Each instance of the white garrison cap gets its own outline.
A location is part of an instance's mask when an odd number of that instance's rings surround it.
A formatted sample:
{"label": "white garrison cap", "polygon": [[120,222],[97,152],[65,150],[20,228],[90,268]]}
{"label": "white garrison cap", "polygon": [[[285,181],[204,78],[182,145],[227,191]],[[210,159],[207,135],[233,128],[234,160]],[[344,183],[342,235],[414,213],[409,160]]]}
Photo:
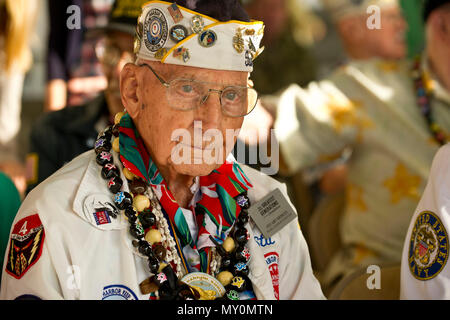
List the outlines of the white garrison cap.
{"label": "white garrison cap", "polygon": [[246,22],[233,20],[222,22],[210,17],[173,3],[162,1],[150,1],[143,5],[142,12],[138,20],[135,41],[135,52],[138,58],[169,64],[183,65],[210,69],[251,72],[253,68],[253,61],[264,49],[259,47],[264,31],[264,25],[262,21],[254,21]]}
{"label": "white garrison cap", "polygon": [[368,7],[374,5],[379,7],[380,9],[396,7],[399,7],[399,3],[398,0],[322,0],[324,7],[334,21],[337,21],[345,17],[356,15],[360,15],[367,14]]}

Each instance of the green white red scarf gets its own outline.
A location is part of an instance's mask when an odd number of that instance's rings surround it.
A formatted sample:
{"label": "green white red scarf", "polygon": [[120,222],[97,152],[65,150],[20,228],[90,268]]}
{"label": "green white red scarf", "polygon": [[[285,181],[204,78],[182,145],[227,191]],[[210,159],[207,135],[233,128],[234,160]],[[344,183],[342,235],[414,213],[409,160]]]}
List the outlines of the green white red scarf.
{"label": "green white red scarf", "polygon": [[[120,159],[123,165],[134,174],[148,183],[154,190],[159,200],[165,216],[169,223],[171,234],[176,240],[178,252],[185,267],[188,272],[197,271],[209,273],[209,266],[208,255],[210,248],[216,246],[209,238],[210,234],[220,243],[225,239],[240,212],[240,207],[236,204],[235,197],[253,187],[240,167],[236,162],[226,162],[208,175],[199,178],[200,190],[200,199],[194,206],[189,209],[196,213],[197,223],[199,227],[198,237],[194,239],[190,231],[184,215],[155,164],[152,160],[130,116],[126,114],[120,121]],[[193,253],[199,255],[199,264],[191,266],[185,257]]]}

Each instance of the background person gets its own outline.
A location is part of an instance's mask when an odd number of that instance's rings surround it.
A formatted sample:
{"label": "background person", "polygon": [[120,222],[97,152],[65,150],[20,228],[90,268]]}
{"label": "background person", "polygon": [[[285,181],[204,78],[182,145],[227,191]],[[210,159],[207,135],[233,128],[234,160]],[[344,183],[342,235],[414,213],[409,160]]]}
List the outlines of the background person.
{"label": "background person", "polygon": [[[366,0],[362,1],[338,0],[322,0],[327,13],[330,15],[332,20],[335,25],[343,46],[345,52],[349,58],[358,60],[369,59],[375,57],[379,57],[387,60],[404,58],[407,53],[406,37],[407,25],[405,20],[398,0]],[[372,4],[376,10],[367,10]]]}
{"label": "background person", "polygon": [[92,29],[98,28],[106,25],[108,14],[114,0],[49,0],[49,30],[47,60],[47,73],[46,94],[44,111],[55,111],[65,107],[84,104],[96,97],[106,86],[106,81],[95,53],[95,45],[99,39],[95,36],[88,37],[87,32]]}
{"label": "background person", "polygon": [[311,84],[305,89],[292,85],[279,96],[277,102],[277,118],[274,126],[286,172],[293,172],[315,164],[349,146],[354,150],[349,165],[346,205],[345,211],[340,221],[340,234],[343,244],[341,251],[337,252],[321,279],[323,285],[331,286],[342,276],[361,266],[370,264],[399,263],[408,224],[427,180],[432,159],[440,145],[446,143],[450,127],[449,100],[449,69],[447,32],[445,15],[448,1],[428,1],[426,8],[433,2],[433,10],[427,21],[427,46],[421,58],[395,62],[377,59],[370,61],[354,62],[339,69],[325,80]]}
{"label": "background person", "polygon": [[[134,22],[140,11],[139,6],[143,4],[145,0],[136,0],[127,5],[122,1],[116,1],[110,13],[110,23],[104,28],[91,29],[91,33],[98,39],[96,43],[96,55],[101,64],[101,71],[107,82],[107,86],[98,97],[83,105],[64,109],[50,113],[43,114],[33,126],[30,138],[30,146],[29,155],[34,159],[35,175],[31,178],[27,188],[28,192],[68,162],[78,155],[93,148],[97,135],[108,124],[113,123],[113,118],[115,114],[123,110],[120,94],[119,85],[120,72],[126,63],[133,61],[133,39],[135,31]],[[130,24],[127,28],[117,22],[126,21]]]}
{"label": "background person", "polygon": [[23,161],[19,155],[17,140],[19,131],[21,126],[21,116],[23,82],[26,73],[32,65],[32,56],[30,46],[30,37],[35,21],[38,2],[36,1],[29,3],[25,0],[12,1],[10,0],[2,0],[0,3],[0,130],[1,134],[0,141],[0,170],[8,175],[13,181],[20,192],[24,193],[26,185],[25,171],[23,165]]}

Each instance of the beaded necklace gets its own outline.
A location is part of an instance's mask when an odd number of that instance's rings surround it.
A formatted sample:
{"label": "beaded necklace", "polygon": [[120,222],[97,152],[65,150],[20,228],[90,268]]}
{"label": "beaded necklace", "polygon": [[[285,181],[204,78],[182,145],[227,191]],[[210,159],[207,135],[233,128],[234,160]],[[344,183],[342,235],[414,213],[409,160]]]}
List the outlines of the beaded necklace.
{"label": "beaded necklace", "polygon": [[[188,272],[188,267],[183,264],[177,251],[177,239],[169,218],[165,216],[157,197],[151,187],[141,179],[135,176],[124,167],[123,172],[130,188],[130,193],[122,191],[123,181],[120,176],[120,171],[114,163],[111,148],[119,154],[119,124],[122,114],[118,113],[115,119],[115,125],[109,127],[99,134],[95,144],[96,162],[102,167],[100,176],[107,181],[108,188],[114,196],[114,202],[127,218],[130,223],[129,233],[134,237],[132,244],[139,255],[148,259],[148,267],[152,275],[140,284],[141,294],[151,294],[151,298],[165,300],[210,300],[214,299],[239,300],[240,294],[245,291],[253,291],[251,282],[248,278],[250,254],[246,244],[250,238],[245,226],[249,219],[248,210],[250,202],[245,192],[235,197],[235,202],[241,207],[241,212],[237,219],[228,236],[221,244],[210,235],[211,241],[217,246],[210,251],[209,260],[209,273],[212,277],[224,289],[214,292],[208,292],[200,288],[186,284],[182,279]],[[113,219],[118,215],[110,214]]]}
{"label": "beaded necklace", "polygon": [[421,113],[424,117],[427,123],[429,130],[433,137],[441,146],[447,143],[447,139],[444,130],[438,125],[433,116],[431,107],[430,98],[432,94],[433,88],[431,82],[428,75],[422,70],[421,65],[422,58],[419,54],[414,60],[412,75],[414,82],[414,88],[416,91],[417,103],[420,109]]}

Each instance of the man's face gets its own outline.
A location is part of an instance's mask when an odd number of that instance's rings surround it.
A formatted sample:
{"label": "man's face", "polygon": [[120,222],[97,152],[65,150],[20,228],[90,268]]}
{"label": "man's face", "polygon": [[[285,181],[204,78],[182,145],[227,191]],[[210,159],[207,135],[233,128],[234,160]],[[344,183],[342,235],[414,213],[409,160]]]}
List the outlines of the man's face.
{"label": "man's face", "polygon": [[121,99],[119,82],[120,84],[120,72],[125,64],[133,61],[133,36],[127,33],[115,31],[108,34],[96,48],[97,54],[101,63],[103,72],[107,80],[107,86],[105,93],[110,114],[113,115],[123,110]]}
{"label": "man's face", "polygon": [[405,34],[407,27],[407,25],[404,19],[400,8],[390,8],[381,10],[381,29],[367,30],[367,45],[371,46],[371,50],[375,53],[375,56],[387,59],[400,59],[406,56],[406,51]]}
{"label": "man's face", "polygon": [[[233,147],[237,137],[229,134],[231,132],[239,133],[244,117],[230,117],[223,114],[220,101],[220,93],[211,92],[207,100],[197,108],[187,111],[175,110],[169,104],[167,97],[167,89],[146,66],[140,66],[137,71],[137,84],[143,104],[138,116],[133,119],[153,159],[157,164],[170,167],[178,173],[193,176],[207,175],[222,164]],[[224,71],[173,65],[164,65],[156,62],[144,61],[163,79],[167,82],[177,79],[186,79],[207,82],[210,89],[221,90],[229,86],[247,86],[248,72]],[[222,137],[207,138],[205,134],[208,130]],[[184,160],[191,159],[186,163],[179,163],[180,155]],[[217,143],[213,149],[212,142]],[[216,158],[213,163],[210,158]],[[205,157],[209,158],[205,162]]]}

